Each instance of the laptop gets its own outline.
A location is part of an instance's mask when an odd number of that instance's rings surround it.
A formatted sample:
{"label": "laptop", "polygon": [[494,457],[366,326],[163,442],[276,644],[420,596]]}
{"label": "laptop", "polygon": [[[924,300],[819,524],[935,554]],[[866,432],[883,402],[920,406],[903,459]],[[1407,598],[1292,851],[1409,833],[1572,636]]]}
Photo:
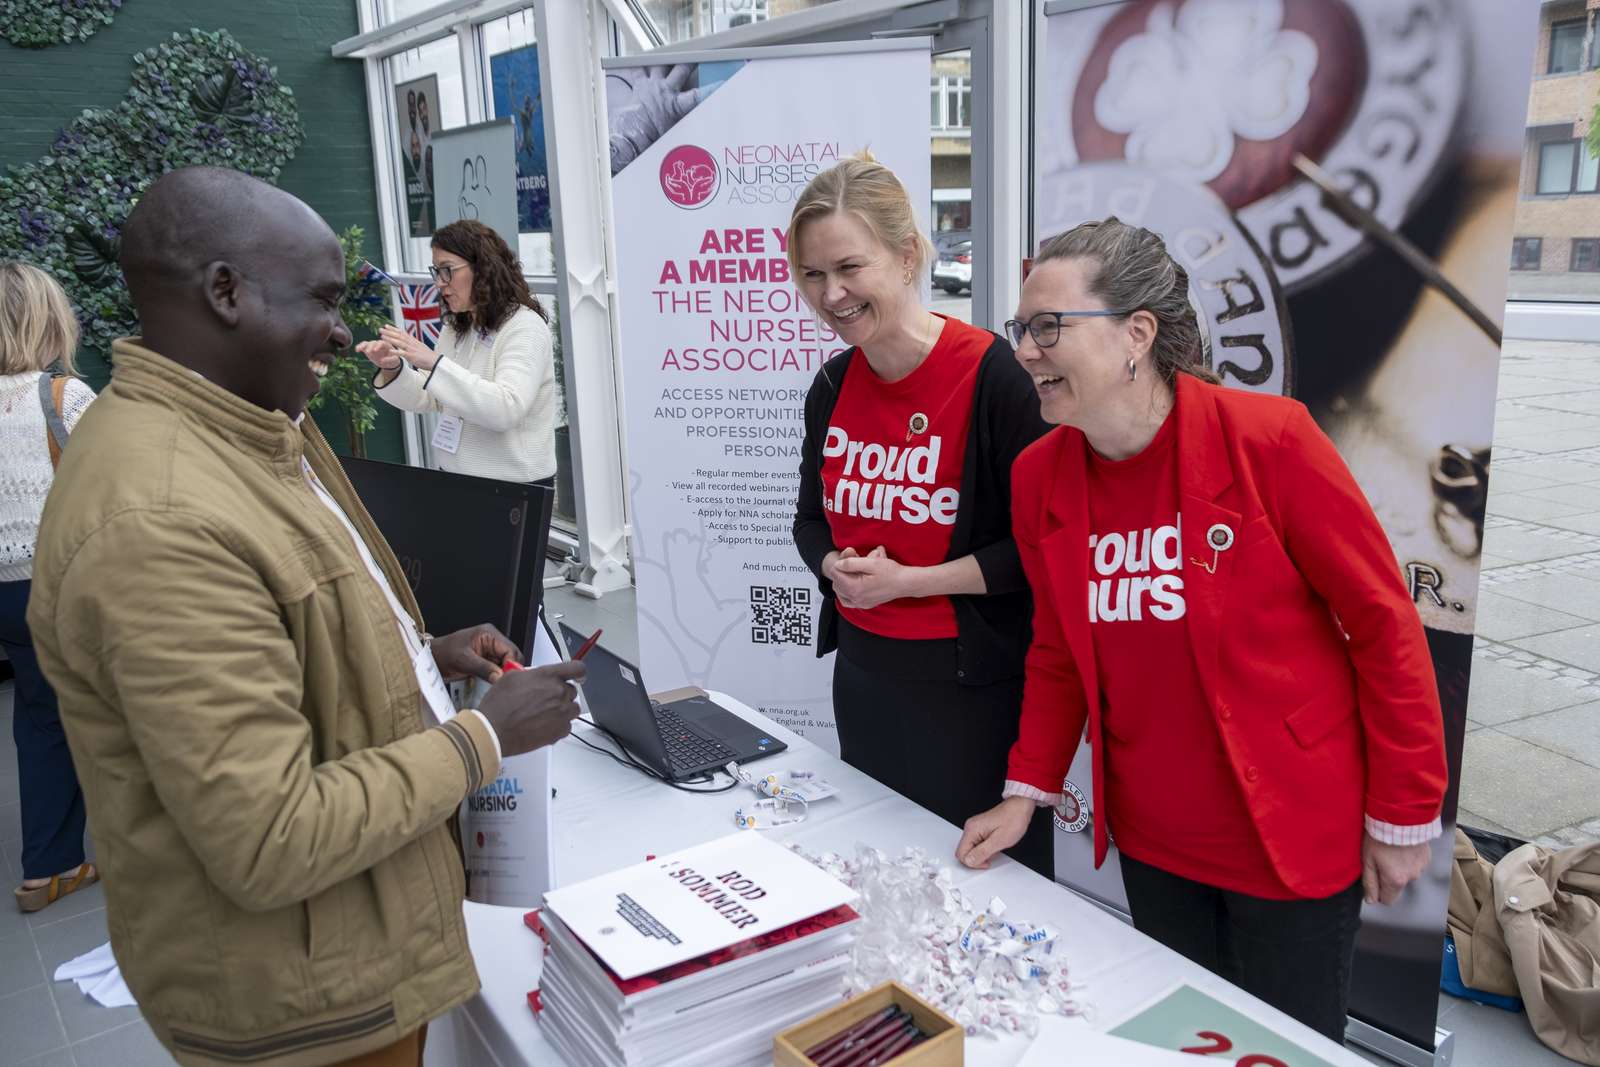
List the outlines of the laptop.
{"label": "laptop", "polygon": [[[588,674],[582,690],[594,721],[615,736],[640,762],[668,780],[679,782],[722,770],[728,762],[744,763],[786,750],[787,744],[715,704],[699,690],[663,703],[650,698],[638,668],[597,643],[583,658]],[[563,622],[559,626],[569,653],[581,647],[587,637]]]}

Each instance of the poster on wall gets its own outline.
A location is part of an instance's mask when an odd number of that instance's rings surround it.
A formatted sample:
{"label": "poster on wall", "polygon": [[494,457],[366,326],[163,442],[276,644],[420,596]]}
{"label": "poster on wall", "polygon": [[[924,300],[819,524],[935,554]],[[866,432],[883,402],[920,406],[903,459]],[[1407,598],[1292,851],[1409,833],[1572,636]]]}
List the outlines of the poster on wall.
{"label": "poster on wall", "polygon": [[618,271],[618,291],[641,666],[655,688],[697,685],[729,692],[816,743],[837,753],[831,706],[831,661],[815,658],[819,593],[792,540],[806,392],[824,361],[843,346],[802,302],[786,261],[787,225],[794,201],[812,177],[864,147],[897,173],[915,205],[929,204],[930,172],[927,137],[928,44],[921,39],[801,50],[753,50],[665,68],[633,60],[608,60],[606,75]]}
{"label": "poster on wall", "polygon": [[544,125],[537,46],[530,46],[490,57],[494,115],[513,119],[518,227],[521,233],[548,233],[551,229],[549,183],[546,161]]}
{"label": "poster on wall", "polygon": [[[1432,868],[1397,905],[1365,910],[1350,1004],[1352,1014],[1424,1048],[1433,1048],[1442,929],[1464,733],[1503,312],[1537,5],[1485,0],[1129,0],[1090,7],[1049,3],[1036,98],[1035,245],[1083,221],[1114,215],[1157,231],[1189,273],[1211,364],[1229,386],[1297,397],[1335,442],[1384,524],[1426,631],[1441,692],[1451,776]],[[1070,771],[1056,839],[1057,879],[1125,909],[1115,857],[1094,872],[1087,746]],[[1346,220],[1294,159],[1311,160],[1385,232],[1403,233],[1463,292],[1462,302],[1447,300],[1371,231]]]}
{"label": "poster on wall", "polygon": [[501,118],[441,132],[436,138],[437,180],[434,197],[437,225],[442,226],[459,219],[474,219],[496,231],[512,249],[518,248],[518,202],[514,148],[513,119]]}
{"label": "poster on wall", "polygon": [[407,223],[410,237],[431,236],[435,226],[433,187],[434,183],[433,139],[441,117],[437,76],[429,76],[395,86],[397,143],[401,155]]}

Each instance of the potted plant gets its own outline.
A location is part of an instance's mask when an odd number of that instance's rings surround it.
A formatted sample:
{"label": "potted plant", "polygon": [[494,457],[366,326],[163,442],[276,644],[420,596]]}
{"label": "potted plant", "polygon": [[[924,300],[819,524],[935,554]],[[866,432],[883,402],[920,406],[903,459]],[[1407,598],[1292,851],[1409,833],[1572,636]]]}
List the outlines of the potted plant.
{"label": "potted plant", "polygon": [[[337,403],[345,416],[349,453],[356,458],[365,458],[365,435],[376,423],[377,413],[376,398],[372,383],[372,365],[352,351],[334,362],[309,408],[316,410],[331,401]],[[355,341],[375,338],[380,327],[393,322],[392,300],[388,284],[362,272],[364,230],[358,226],[350,226],[339,237],[344,252],[347,287],[339,310]]]}

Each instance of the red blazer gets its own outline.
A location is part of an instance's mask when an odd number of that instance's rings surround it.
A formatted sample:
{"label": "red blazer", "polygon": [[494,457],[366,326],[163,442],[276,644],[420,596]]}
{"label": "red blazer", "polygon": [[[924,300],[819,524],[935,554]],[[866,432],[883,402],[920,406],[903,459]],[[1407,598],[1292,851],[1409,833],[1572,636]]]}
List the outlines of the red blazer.
{"label": "red blazer", "polygon": [[[1182,551],[1187,624],[1199,679],[1233,771],[1270,860],[1287,887],[1306,898],[1330,895],[1348,885],[1358,867],[1365,816],[1400,826],[1424,825],[1439,815],[1447,781],[1441,710],[1423,628],[1383,528],[1334,446],[1298,401],[1217,387],[1180,373],[1176,399]],[[1075,428],[1059,427],[1022,452],[1013,469],[1013,530],[1034,595],[1035,612],[1019,735],[1009,758],[1008,778],[1057,794],[1086,725],[1092,748],[1095,810],[1104,813],[1100,691],[1087,611],[1089,561],[1085,436]],[[1107,854],[1106,819],[1094,819],[1096,866]],[[1218,523],[1232,533],[1232,546],[1217,550],[1206,539]]]}

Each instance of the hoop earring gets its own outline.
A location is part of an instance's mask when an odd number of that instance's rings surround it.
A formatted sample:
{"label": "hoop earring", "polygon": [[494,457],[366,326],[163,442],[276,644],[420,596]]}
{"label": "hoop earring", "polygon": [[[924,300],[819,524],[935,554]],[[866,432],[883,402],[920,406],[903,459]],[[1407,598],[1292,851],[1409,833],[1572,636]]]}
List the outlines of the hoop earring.
{"label": "hoop earring", "polygon": [[1136,381],[1137,377],[1137,368],[1135,358],[1130,356],[1127,366],[1130,383]]}

